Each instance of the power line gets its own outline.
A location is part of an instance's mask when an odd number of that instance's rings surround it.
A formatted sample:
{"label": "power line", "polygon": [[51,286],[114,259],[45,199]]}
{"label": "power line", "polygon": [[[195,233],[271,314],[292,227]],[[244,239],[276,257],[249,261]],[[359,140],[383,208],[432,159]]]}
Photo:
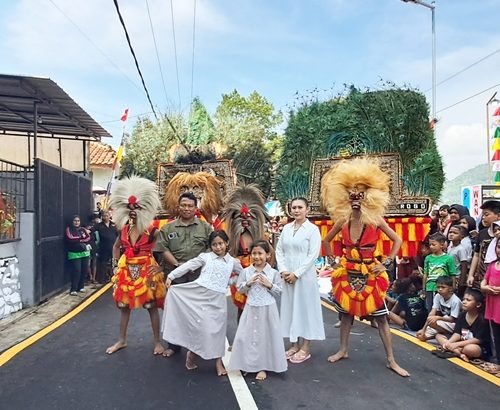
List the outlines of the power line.
{"label": "power line", "polygon": [[177,54],[176,39],[175,30],[174,15],[173,4],[173,0],[170,0],[171,16],[172,27],[173,41],[174,48],[175,64],[176,71],[177,85],[179,104],[179,110],[182,105],[181,100],[180,85],[179,78],[178,63]]}
{"label": "power line", "polygon": [[141,79],[142,84],[148,100],[149,102],[156,120],[159,120],[155,110],[152,102],[146,85],[137,59],[133,48],[131,42],[127,29],[119,8],[118,0],[114,0],[115,7],[120,21],[125,33],[128,45],[131,53],[134,59],[137,70]]}
{"label": "power line", "polygon": [[198,1],[194,0],[194,4],[193,23],[193,32],[192,53],[192,60],[191,81],[191,94],[190,103],[192,106],[193,96],[193,92],[194,76],[194,72],[195,52],[195,42],[196,22],[196,6],[197,2]]}
{"label": "power line", "polygon": [[169,103],[165,84],[162,68],[159,56],[154,30],[149,7],[148,0],[146,0],[146,3],[149,20],[151,30],[155,49],[156,56],[162,81],[162,83],[167,107]]}
{"label": "power line", "polygon": [[[440,81],[435,85],[438,86],[452,79],[473,67],[478,64],[491,57],[497,53],[500,52],[500,49],[498,49],[487,55],[467,66],[459,71],[448,77],[443,80]],[[432,89],[430,88],[425,91],[426,94],[428,92]]]}
{"label": "power line", "polygon": [[451,105],[437,111],[437,113],[439,113],[449,109],[453,107],[471,99],[492,89],[500,86],[500,83],[498,83],[486,89],[474,94],[470,96]]}
{"label": "power line", "polygon": [[138,84],[129,77],[119,66],[115,64],[107,54],[98,46],[93,41],[66,13],[52,0],[49,0],[56,9],[76,28],[93,47],[97,49],[102,56],[106,58],[111,65],[115,68],[126,78],[142,93],[142,91]]}

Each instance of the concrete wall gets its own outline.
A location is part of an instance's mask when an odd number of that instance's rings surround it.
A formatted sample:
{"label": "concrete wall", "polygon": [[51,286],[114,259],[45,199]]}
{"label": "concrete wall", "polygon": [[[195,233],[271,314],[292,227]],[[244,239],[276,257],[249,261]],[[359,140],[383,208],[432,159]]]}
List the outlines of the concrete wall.
{"label": "concrete wall", "polygon": [[[33,138],[30,138],[30,159],[28,153],[28,138],[22,136],[2,135],[2,142],[0,145],[0,159],[6,160],[24,166],[32,166],[33,152],[34,145]],[[83,141],[79,140],[61,140],[62,167],[75,172],[80,172],[84,170]],[[57,139],[45,138],[37,138],[37,157],[56,166],[60,166],[59,151],[59,142]],[[87,159],[89,155],[87,147]]]}
{"label": "concrete wall", "polygon": [[35,265],[34,261],[35,253],[34,221],[35,215],[34,213],[21,213],[20,217],[21,221],[20,226],[20,231],[21,241],[17,242],[17,250],[16,254],[19,261],[21,291],[21,299],[24,306],[33,306],[34,302],[35,288],[34,290],[35,272]]}

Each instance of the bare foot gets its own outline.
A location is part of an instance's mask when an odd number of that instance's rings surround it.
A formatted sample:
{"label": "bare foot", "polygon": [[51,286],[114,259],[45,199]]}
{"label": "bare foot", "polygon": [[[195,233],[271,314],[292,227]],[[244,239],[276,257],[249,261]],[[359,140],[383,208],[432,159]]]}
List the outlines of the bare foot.
{"label": "bare foot", "polygon": [[335,354],[328,357],[328,362],[333,363],[337,362],[343,359],[347,359],[348,358],[348,354],[349,353],[340,351]]}
{"label": "bare foot", "polygon": [[106,354],[112,354],[118,351],[127,347],[127,346],[126,342],[120,341],[119,341],[114,344],[106,349]]}
{"label": "bare foot", "polygon": [[390,361],[392,362],[388,362],[386,366],[391,370],[403,377],[408,377],[410,376],[409,372],[404,369],[398,365],[395,361]]}
{"label": "bare foot", "polygon": [[261,371],[257,373],[256,378],[258,380],[265,380],[267,377],[267,373],[265,371]]}
{"label": "bare foot", "polygon": [[163,354],[165,350],[161,343],[156,341],[153,354],[156,355],[163,355]]}
{"label": "bare foot", "polygon": [[470,361],[470,360],[468,356],[462,353],[462,354],[459,355],[460,358],[465,362],[469,363]]}
{"label": "bare foot", "polygon": [[169,348],[165,349],[164,350],[162,353],[162,356],[166,358],[169,358],[175,354],[175,351],[173,349]]}
{"label": "bare foot", "polygon": [[195,359],[196,355],[193,352],[189,351],[188,351],[186,355],[186,360],[185,365],[188,370],[194,370],[198,368],[197,364],[195,363]]}
{"label": "bare foot", "polygon": [[227,372],[222,362],[222,359],[220,358],[219,357],[216,361],[216,367],[217,375],[219,376],[223,376],[227,375]]}

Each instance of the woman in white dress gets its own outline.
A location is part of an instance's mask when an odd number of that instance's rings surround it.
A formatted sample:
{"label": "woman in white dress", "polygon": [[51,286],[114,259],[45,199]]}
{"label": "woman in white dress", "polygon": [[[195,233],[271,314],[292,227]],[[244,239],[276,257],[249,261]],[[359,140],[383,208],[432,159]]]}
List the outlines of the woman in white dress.
{"label": "woman in white dress", "polygon": [[264,380],[267,376],[266,370],[279,373],[287,370],[287,363],[280,328],[279,314],[275,298],[281,293],[282,281],[278,272],[269,265],[268,261],[271,256],[271,249],[269,243],[263,240],[257,240],[250,247],[251,256],[253,264],[242,271],[238,277],[237,286],[238,292],[248,295],[244,309],[240,319],[232,348],[231,358],[228,369],[256,373],[256,380]]}
{"label": "woman in white dress", "polygon": [[316,275],[315,262],[319,255],[321,246],[321,236],[318,228],[306,218],[309,207],[307,199],[300,197],[291,201],[290,209],[294,222],[285,225],[278,242],[276,253],[278,268],[284,281],[281,300],[281,325],[283,337],[288,337],[292,345],[286,352],[286,357],[293,363],[301,363],[310,358],[310,340],[324,340],[325,336],[320,299],[319,288]]}
{"label": "woman in white dress", "polygon": [[[168,289],[163,316],[162,332],[163,338],[170,343],[185,347],[188,351],[186,357],[186,368],[191,371],[197,368],[195,361],[197,356],[207,360],[216,359],[216,369],[219,377],[227,374],[222,361],[225,351],[225,343],[227,323],[227,306],[226,295],[228,287],[229,278],[232,272],[241,272],[242,268],[239,260],[234,258],[227,253],[229,240],[225,231],[213,231],[209,237],[209,244],[212,251],[198,256],[186,262],[171,272],[167,277],[166,285]],[[193,282],[175,285],[171,285],[171,281],[201,267],[200,277]]]}

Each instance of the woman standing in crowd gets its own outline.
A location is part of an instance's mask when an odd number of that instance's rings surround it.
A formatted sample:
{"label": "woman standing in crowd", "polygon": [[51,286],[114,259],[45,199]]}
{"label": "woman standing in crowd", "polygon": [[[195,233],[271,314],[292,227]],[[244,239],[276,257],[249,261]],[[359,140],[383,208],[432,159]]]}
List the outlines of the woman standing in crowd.
{"label": "woman standing in crowd", "polygon": [[116,224],[110,220],[110,212],[104,209],[101,213],[102,221],[95,226],[94,229],[99,235],[98,253],[97,260],[97,277],[96,275],[97,282],[102,284],[109,281],[112,271],[111,266],[113,246],[118,235]]}
{"label": "woman standing in crowd", "polygon": [[74,215],[71,220],[65,231],[65,238],[67,250],[67,258],[70,269],[71,281],[70,295],[76,296],[78,292],[84,292],[84,284],[89,271],[90,245],[90,235],[88,230],[81,226],[81,221],[79,215]]}
{"label": "woman standing in crowd", "polygon": [[315,262],[319,255],[321,244],[321,236],[318,228],[306,218],[310,206],[305,198],[299,197],[291,200],[290,209],[294,221],[284,226],[282,233],[277,244],[276,255],[278,268],[284,282],[281,301],[281,326],[283,337],[288,337],[292,345],[286,352],[286,357],[293,363],[302,363],[310,358],[310,340],[324,340],[325,337],[319,291],[316,275]]}

